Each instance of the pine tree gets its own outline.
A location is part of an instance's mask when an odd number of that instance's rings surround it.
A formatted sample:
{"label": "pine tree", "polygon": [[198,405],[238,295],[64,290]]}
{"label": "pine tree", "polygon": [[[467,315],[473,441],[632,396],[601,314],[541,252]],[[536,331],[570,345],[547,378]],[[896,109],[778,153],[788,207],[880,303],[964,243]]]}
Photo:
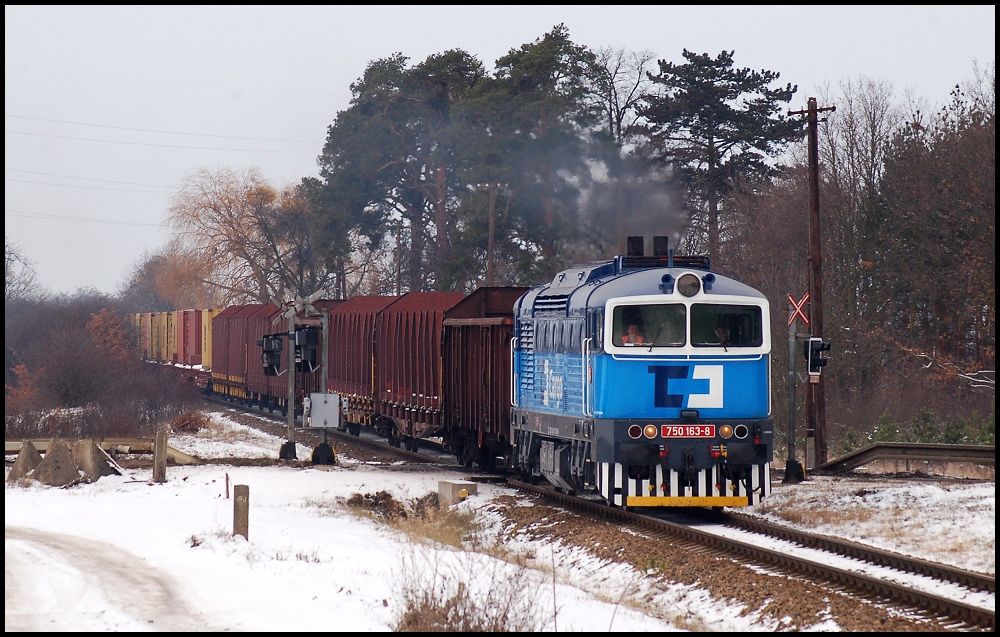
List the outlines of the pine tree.
{"label": "pine tree", "polygon": [[786,144],[800,135],[801,125],[778,114],[783,104],[790,101],[797,88],[791,84],[773,89],[768,86],[780,76],[777,72],[734,68],[733,51],[723,51],[713,58],[706,54],[697,54],[684,49],[685,64],[676,64],[659,60],[659,73],[648,75],[660,91],[647,99],[641,113],[648,123],[643,127],[649,152],[658,159],[674,166],[690,186],[688,204],[693,215],[692,230],[702,235],[690,238],[696,243],[707,239],[710,257],[715,264],[721,252],[723,200],[737,184],[755,181],[773,174],[774,168],[767,160],[776,156]]}

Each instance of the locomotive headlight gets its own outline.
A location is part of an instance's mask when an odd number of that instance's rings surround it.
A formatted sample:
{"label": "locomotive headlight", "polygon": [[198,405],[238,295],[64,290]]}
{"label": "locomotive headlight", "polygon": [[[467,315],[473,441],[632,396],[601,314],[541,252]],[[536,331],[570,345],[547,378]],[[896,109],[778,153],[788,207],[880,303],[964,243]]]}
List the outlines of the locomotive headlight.
{"label": "locomotive headlight", "polygon": [[641,437],[642,433],[642,427],[638,425],[634,424],[628,428],[628,435],[633,439],[637,439]]}
{"label": "locomotive headlight", "polygon": [[699,277],[688,272],[680,277],[677,282],[677,289],[683,296],[688,297],[693,296],[699,292],[701,288],[701,281]]}
{"label": "locomotive headlight", "polygon": [[650,424],[644,427],[643,433],[647,438],[652,439],[656,437],[658,429],[656,425]]}
{"label": "locomotive headlight", "polygon": [[732,437],[733,433],[733,428],[729,425],[722,425],[719,429],[719,435],[724,439],[728,439]]}

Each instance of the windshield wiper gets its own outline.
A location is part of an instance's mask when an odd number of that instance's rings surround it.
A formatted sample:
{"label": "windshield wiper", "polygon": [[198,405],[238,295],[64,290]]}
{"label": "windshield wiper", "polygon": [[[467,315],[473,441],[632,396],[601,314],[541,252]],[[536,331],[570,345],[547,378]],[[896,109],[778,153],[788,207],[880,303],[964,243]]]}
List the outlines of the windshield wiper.
{"label": "windshield wiper", "polygon": [[651,342],[649,347],[648,352],[652,352],[653,348],[666,325],[667,325],[667,321],[663,321],[660,326],[655,336]]}

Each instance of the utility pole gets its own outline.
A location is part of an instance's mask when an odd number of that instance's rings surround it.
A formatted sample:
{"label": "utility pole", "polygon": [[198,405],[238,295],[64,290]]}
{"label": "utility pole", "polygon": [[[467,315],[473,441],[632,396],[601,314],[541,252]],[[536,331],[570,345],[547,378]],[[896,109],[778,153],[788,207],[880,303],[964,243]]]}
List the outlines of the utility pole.
{"label": "utility pole", "polygon": [[295,375],[296,371],[295,356],[295,313],[293,307],[292,311],[288,313],[287,365],[288,375],[286,412],[287,416],[287,447],[284,447],[285,453],[281,458],[292,460],[297,459],[295,443]]}
{"label": "utility pole", "polygon": [[491,180],[488,185],[488,239],[486,273],[486,285],[491,287],[495,285],[495,241],[496,203],[498,192],[498,186],[497,182]]}
{"label": "utility pole", "polygon": [[401,237],[402,225],[401,222],[396,224],[395,233],[396,244],[395,251],[395,280],[396,296],[401,295],[401,260],[402,256],[401,249]]}
{"label": "utility pole", "polygon": [[[818,108],[816,98],[809,97],[807,110],[789,111],[788,115],[806,115],[808,134],[810,248],[810,275],[809,279],[810,309],[810,320],[813,336],[823,337],[822,274],[822,261],[820,236],[819,202],[818,131],[819,113],[835,111],[835,107]],[[809,428],[807,435],[811,432],[814,439],[815,464],[824,464],[827,459],[825,397],[822,382],[810,383],[807,393],[807,405]]]}
{"label": "utility pole", "polygon": [[[327,393],[329,390],[329,361],[328,357],[329,353],[329,328],[330,316],[328,308],[322,310],[321,324],[322,328],[322,341],[323,345],[321,353],[321,393]],[[328,444],[328,432],[326,428],[323,428],[323,444]]]}

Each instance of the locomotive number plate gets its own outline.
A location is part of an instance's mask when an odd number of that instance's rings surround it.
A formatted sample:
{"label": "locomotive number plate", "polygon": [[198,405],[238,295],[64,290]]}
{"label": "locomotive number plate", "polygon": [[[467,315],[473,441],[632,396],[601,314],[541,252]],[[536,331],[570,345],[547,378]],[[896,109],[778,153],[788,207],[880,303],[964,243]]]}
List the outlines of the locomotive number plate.
{"label": "locomotive number plate", "polygon": [[714,424],[686,425],[669,425],[665,424],[661,426],[661,437],[666,438],[714,438],[716,434],[716,428]]}

